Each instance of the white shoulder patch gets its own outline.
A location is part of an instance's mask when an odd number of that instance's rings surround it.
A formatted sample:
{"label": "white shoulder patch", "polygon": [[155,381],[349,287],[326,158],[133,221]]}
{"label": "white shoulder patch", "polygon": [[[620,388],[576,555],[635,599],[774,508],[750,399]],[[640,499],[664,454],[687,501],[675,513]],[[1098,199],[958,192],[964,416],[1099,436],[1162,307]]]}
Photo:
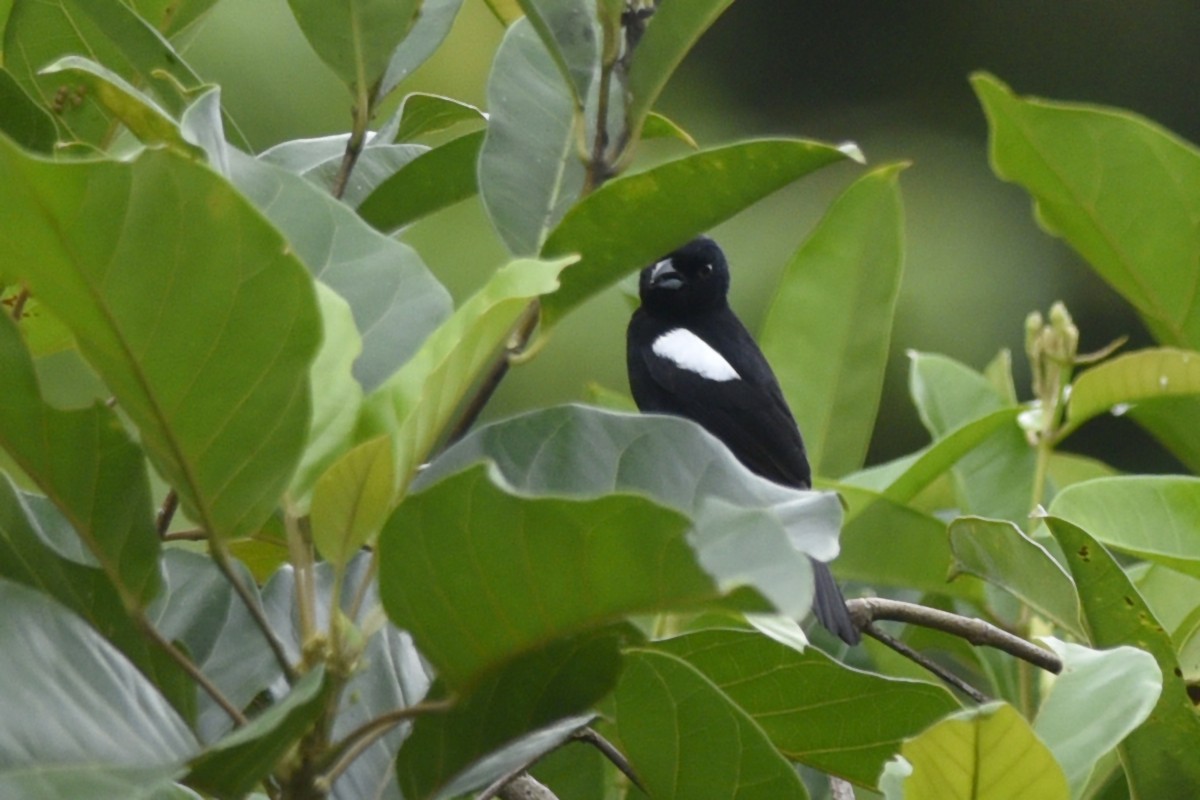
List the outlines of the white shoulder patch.
{"label": "white shoulder patch", "polygon": [[724,357],[699,337],[690,331],[682,328],[675,328],[659,336],[652,344],[652,350],[655,354],[672,362],[680,368],[697,374],[707,379],[721,382],[740,379],[740,376]]}

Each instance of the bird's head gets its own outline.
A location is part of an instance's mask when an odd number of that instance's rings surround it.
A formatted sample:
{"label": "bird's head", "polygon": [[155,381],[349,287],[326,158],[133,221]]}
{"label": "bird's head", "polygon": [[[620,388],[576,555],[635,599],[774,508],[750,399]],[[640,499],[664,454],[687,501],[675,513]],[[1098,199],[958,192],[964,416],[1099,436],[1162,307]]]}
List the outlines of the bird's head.
{"label": "bird's head", "polygon": [[730,280],[727,261],[719,246],[707,236],[700,236],[643,269],[640,276],[639,292],[643,306],[651,313],[674,315],[694,313],[726,306]]}

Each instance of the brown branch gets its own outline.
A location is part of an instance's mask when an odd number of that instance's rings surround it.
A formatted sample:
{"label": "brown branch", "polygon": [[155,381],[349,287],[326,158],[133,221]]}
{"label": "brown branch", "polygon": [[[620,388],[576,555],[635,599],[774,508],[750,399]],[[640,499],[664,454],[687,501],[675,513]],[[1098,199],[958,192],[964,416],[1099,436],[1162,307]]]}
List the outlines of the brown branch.
{"label": "brown branch", "polygon": [[583,742],[594,747],[622,772],[636,787],[645,793],[648,793],[626,758],[615,746],[590,726],[575,732],[572,736],[573,740]]}
{"label": "brown branch", "polygon": [[376,743],[378,739],[385,735],[402,722],[424,714],[444,712],[452,708],[455,702],[454,697],[442,700],[426,702],[393,710],[374,718],[352,731],[331,747],[323,762],[333,764],[316,779],[317,787],[323,791],[328,792],[338,777],[364,752]]}
{"label": "brown branch", "polygon": [[179,666],[228,714],[238,728],[248,722],[243,714],[200,669],[192,660],[161,634],[145,616],[139,613],[135,617],[136,622],[144,635],[148,638]]}
{"label": "brown branch", "polygon": [[298,675],[273,629],[261,605],[236,573],[223,543],[211,536],[210,541],[210,553],[221,572],[237,594],[266,641],[289,684],[296,683]]}
{"label": "brown branch", "polygon": [[169,490],[157,515],[156,520],[156,529],[160,539],[167,539],[167,533],[179,504],[179,499],[177,494],[174,489]]}
{"label": "brown branch", "polygon": [[861,598],[848,601],[847,606],[857,627],[865,631],[872,622],[882,620],[899,621],[941,631],[959,637],[976,646],[987,646],[1001,650],[1056,675],[1062,671],[1062,661],[1051,652],[1005,631],[985,621],[905,602],[881,598]]}
{"label": "brown branch", "polygon": [[862,628],[863,632],[879,641],[891,649],[928,670],[944,682],[952,686],[968,696],[978,704],[986,703],[989,698],[980,691],[956,675],[917,651],[901,641],[887,634],[872,624]]}

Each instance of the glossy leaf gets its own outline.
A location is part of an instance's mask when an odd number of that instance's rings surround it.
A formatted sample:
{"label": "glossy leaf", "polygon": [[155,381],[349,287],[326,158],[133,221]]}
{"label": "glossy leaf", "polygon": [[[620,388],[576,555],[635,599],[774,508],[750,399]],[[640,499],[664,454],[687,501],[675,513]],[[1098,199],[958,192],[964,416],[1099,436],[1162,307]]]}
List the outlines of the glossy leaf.
{"label": "glossy leaf", "polygon": [[1162,693],[1148,719],[1125,738],[1120,747],[1131,796],[1184,799],[1192,794],[1192,787],[1200,785],[1200,764],[1184,755],[1200,746],[1200,721],[1188,696],[1171,641],[1118,564],[1099,542],[1081,528],[1067,521],[1051,516],[1045,521],[1061,547],[1078,589],[1084,620],[1092,646],[1102,649],[1128,645],[1150,652],[1157,662],[1162,674]]}
{"label": "glossy leaf", "polygon": [[391,440],[386,435],[364,442],[344,454],[318,480],[314,489],[311,522],[313,543],[324,558],[335,565],[345,565],[355,552],[378,534],[391,508],[395,481]]}
{"label": "glossy leaf", "polygon": [[1077,377],[1072,384],[1064,436],[1088,420],[1098,415],[1145,401],[1151,401],[1168,396],[1200,395],[1200,353],[1169,348],[1145,350],[1116,357],[1088,369]]}
{"label": "glossy leaf", "polygon": [[149,682],[121,654],[80,619],[34,589],[0,579],[0,604],[6,611],[0,618],[0,668],[7,690],[0,694],[0,780],[22,772],[54,766],[61,769],[136,767],[161,777],[176,774],[180,765],[195,753],[199,746],[183,721]]}
{"label": "glossy leaf", "polygon": [[775,191],[820,168],[848,157],[846,151],[809,141],[780,139],[750,141],[692,154],[639,173],[610,180],[571,209],[542,246],[543,255],[554,256],[577,253],[582,260],[563,275],[563,288],[544,301],[544,326],[552,326],[578,304],[633,272]]}
{"label": "glossy leaf", "polygon": [[1073,582],[1064,570],[1043,546],[1029,538],[1016,526],[1009,522],[962,516],[952,522],[948,532],[955,563],[954,571],[973,574],[1007,591],[1076,636],[1082,636],[1079,606]]}
{"label": "glossy leaf", "polygon": [[1152,476],[1146,475],[1105,478],[1074,485],[1062,491],[1051,504],[1051,513],[1077,525],[1108,546],[1164,565],[1200,578],[1200,478],[1177,476]]}
{"label": "glossy leaf", "polygon": [[392,53],[376,96],[379,101],[390,93],[420,66],[432,56],[450,32],[463,0],[421,0],[419,12],[410,32]]}
{"label": "glossy leaf", "polygon": [[1200,275],[1194,267],[1200,258],[1200,243],[1195,236],[1194,221],[1200,213],[1200,151],[1163,128],[1128,111],[1020,98],[994,77],[979,73],[971,81],[988,117],[991,133],[991,157],[994,170],[1003,178],[1021,184],[1033,197],[1039,222],[1050,232],[1065,239],[1100,275],[1136,308],[1154,335],[1164,345],[1200,348],[1200,308],[1197,303]]}
{"label": "glossy leaf", "polygon": [[397,142],[408,142],[420,136],[438,133],[462,123],[473,122],[486,122],[487,116],[476,106],[445,96],[419,92],[413,92],[404,97],[397,112],[398,117],[395,134],[392,139]]}
{"label": "glossy leaf", "polygon": [[536,256],[548,234],[580,195],[584,180],[584,167],[579,155],[575,108],[568,86],[534,27],[525,19],[510,26],[497,52],[488,83],[489,122],[480,153],[478,169],[479,193],[492,224],[512,255]]}
{"label": "glossy leaf", "polygon": [[425,339],[451,312],[451,298],[412,248],[369,230],[352,211],[303,179],[235,152],[230,154],[234,183],[284,235],[313,275],[340,295],[349,303],[363,341],[363,353],[354,364],[354,376],[367,392],[374,390],[412,356]]}
{"label": "glossy leaf", "polygon": [[415,22],[422,4],[420,0],[287,0],[296,21],[316,53],[355,94],[365,96],[382,79],[394,52]]}
{"label": "glossy leaf", "polygon": [[585,713],[615,686],[622,666],[619,648],[629,633],[622,628],[611,628],[549,644],[525,655],[489,677],[455,704],[449,712],[419,718],[395,761],[404,798],[458,797],[481,787],[558,746],[592,717]]}
{"label": "glossy leaf", "polygon": [[[627,116],[629,130],[635,142],[645,120],[669,79],[688,52],[708,28],[730,4],[733,0],[693,0],[686,3],[666,3],[658,5],[634,54],[628,78],[629,106]],[[660,250],[660,254],[670,251],[670,247]]]}
{"label": "glossy leaf", "polygon": [[0,131],[19,145],[25,149],[49,154],[55,143],[57,134],[54,120],[41,105],[36,104],[8,70],[0,68]]}
{"label": "glossy leaf", "polygon": [[672,417],[621,414],[580,406],[566,406],[536,411],[482,429],[448,450],[421,475],[420,487],[486,459],[514,492],[527,496],[600,498],[614,491],[648,496],[659,504],[687,514],[695,525],[690,539],[704,568],[727,590],[752,584],[782,612],[798,618],[807,613],[811,597],[808,555],[827,560],[835,556],[841,508],[834,494],[786,488],[746,470],[721,443],[692,422]]}
{"label": "glossy leaf", "polygon": [[592,82],[600,65],[600,54],[603,44],[597,20],[596,0],[517,0],[523,11],[555,63],[572,94],[577,108],[582,109],[588,97]]}
{"label": "glossy leaf", "polygon": [[1100,651],[1050,638],[1045,641],[1064,662],[1063,673],[1055,680],[1050,693],[1039,708],[1034,728],[1063,768],[1075,798],[1080,796],[1098,760],[1145,720],[1158,700],[1162,687],[1162,675],[1153,655],[1133,647],[1126,646]]}
{"label": "glossy leaf", "polygon": [[682,658],[712,682],[733,704],[750,716],[784,757],[864,785],[872,785],[886,761],[897,750],[902,739],[914,735],[960,706],[945,689],[931,684],[891,678],[853,670],[812,647],[801,652],[752,631],[705,630],[654,643],[653,649]]}
{"label": "glossy leaf", "polygon": [[0,235],[0,260],[22,264],[25,278],[41,300],[72,328],[83,352],[137,428],[151,461],[177,491],[186,514],[214,535],[230,537],[252,532],[273,509],[298,462],[307,432],[309,409],[308,369],[320,336],[311,280],[273,228],[231,187],[205,167],[165,151],[150,151],[131,164],[106,162],[55,164],[31,159],[0,144],[0,204],[11,209],[2,223],[10,235]]}
{"label": "glossy leaf", "polygon": [[779,753],[751,716],[692,665],[676,656],[655,650],[637,649],[626,652],[626,665],[613,699],[617,734],[622,748],[650,795],[658,800],[722,800],[733,797],[749,800],[807,800],[808,794],[794,767]]}
{"label": "glossy leaf", "polygon": [[1071,797],[1065,776],[1051,753],[1016,710],[1002,702],[954,714],[903,745],[901,754],[911,767],[911,774],[903,780],[903,800],[1005,800],[1018,797],[1045,800],[1067,800]]}
{"label": "glossy leaf", "polygon": [[395,433],[396,477],[403,490],[447,427],[458,405],[493,356],[499,350],[514,325],[536,297],[557,288],[559,273],[570,259],[553,262],[517,260],[498,270],[488,283],[427,338],[416,356],[366,400],[361,431],[364,438],[372,434]]}
{"label": "glossy leaf", "polygon": [[469,197],[478,191],[476,168],[478,156],[485,134],[481,131],[465,135],[433,148],[417,157],[377,186],[360,204],[357,211],[363,220],[380,231],[390,232]]}
{"label": "glossy leaf", "polygon": [[788,263],[760,332],[759,340],[801,428],[814,472],[822,476],[838,477],[862,466],[880,402],[894,312],[903,268],[903,214],[897,179],[902,166],[892,164],[864,175],[842,194]]}
{"label": "glossy leaf", "polygon": [[311,728],[323,712],[328,686],[323,667],[318,666],[293,685],[284,697],[243,727],[236,730],[208,749],[191,763],[186,780],[189,785],[219,798],[242,798],[260,781],[272,772],[287,753]]}
{"label": "glossy leaf", "polygon": [[548,641],[595,629],[626,614],[692,607],[717,601],[721,593],[700,567],[685,538],[687,518],[633,495],[610,495],[590,500],[520,498],[503,490],[483,465],[446,479],[406,499],[388,521],[380,538],[380,590],[385,610],[396,625],[411,632],[421,650],[451,689],[472,685],[513,658]]}
{"label": "glossy leaf", "polygon": [[[10,317],[6,313],[0,321],[0,362],[4,376],[4,391],[0,395],[0,443],[29,477],[51,498],[102,568],[123,608],[144,608],[161,587],[158,566],[160,546],[153,524],[148,477],[142,452],[128,436],[114,412],[98,404],[81,410],[61,411],[44,403],[32,362]],[[30,579],[49,579],[32,573]]]}

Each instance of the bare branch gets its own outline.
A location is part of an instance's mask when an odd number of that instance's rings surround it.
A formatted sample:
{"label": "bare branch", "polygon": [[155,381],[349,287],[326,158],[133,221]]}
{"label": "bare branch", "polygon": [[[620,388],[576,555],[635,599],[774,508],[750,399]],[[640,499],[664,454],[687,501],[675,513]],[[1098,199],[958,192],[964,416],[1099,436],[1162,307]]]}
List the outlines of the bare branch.
{"label": "bare branch", "polygon": [[134,617],[143,634],[162,650],[194,680],[231,718],[237,727],[247,724],[247,719],[242,713],[199,668],[192,660],[161,634],[143,614],[139,613]]}
{"label": "bare branch", "polygon": [[502,784],[492,796],[497,797],[501,800],[558,800],[557,796],[548,788],[528,774],[522,773]]}
{"label": "bare branch", "polygon": [[179,500],[178,495],[174,489],[169,490],[157,515],[156,520],[156,529],[160,539],[166,539],[168,530],[178,506]]}
{"label": "bare branch", "polygon": [[373,745],[380,738],[404,721],[426,714],[448,711],[454,704],[454,698],[425,702],[393,710],[370,720],[348,734],[340,741],[332,746],[324,761],[335,763],[317,779],[318,786],[328,793],[336,780],[359,756]]}
{"label": "bare branch", "polygon": [[628,778],[636,787],[646,793],[646,790],[626,758],[616,747],[590,726],[577,731],[573,734],[572,739],[586,743],[596,748]]}
{"label": "bare branch", "polygon": [[948,684],[958,689],[980,705],[987,702],[989,698],[981,692],[948,670],[907,645],[903,642],[885,633],[872,624],[862,628],[863,632],[926,669]]}

